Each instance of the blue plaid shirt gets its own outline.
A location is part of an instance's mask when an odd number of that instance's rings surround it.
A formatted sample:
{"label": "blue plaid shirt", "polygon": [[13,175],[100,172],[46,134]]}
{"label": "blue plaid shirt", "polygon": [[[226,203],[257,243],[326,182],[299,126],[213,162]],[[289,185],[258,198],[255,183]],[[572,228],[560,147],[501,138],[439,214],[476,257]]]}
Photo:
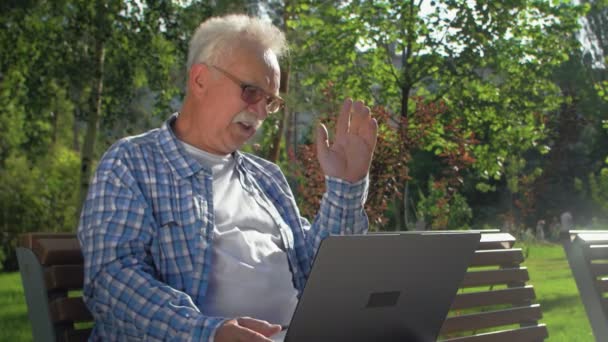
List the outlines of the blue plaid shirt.
{"label": "blue plaid shirt", "polygon": [[[201,313],[212,270],[211,258],[213,245],[214,209],[211,172],[188,155],[172,132],[173,115],[162,127],[138,136],[125,138],[114,144],[103,156],[96,171],[83,208],[78,231],[78,237],[83,251],[85,266],[84,299],[95,319],[91,340],[119,341],[128,340],[154,341],[161,340],[213,341],[216,329],[227,319],[222,317],[209,317]],[[363,206],[366,198],[368,178],[353,184],[332,178],[326,178],[326,189],[319,212],[312,225],[300,215],[290,188],[278,166],[253,155],[235,152],[241,183],[246,190],[264,194],[276,208],[277,221],[286,250],[295,287],[301,295],[311,267],[312,260],[321,241],[330,234],[366,233],[368,222]]]}

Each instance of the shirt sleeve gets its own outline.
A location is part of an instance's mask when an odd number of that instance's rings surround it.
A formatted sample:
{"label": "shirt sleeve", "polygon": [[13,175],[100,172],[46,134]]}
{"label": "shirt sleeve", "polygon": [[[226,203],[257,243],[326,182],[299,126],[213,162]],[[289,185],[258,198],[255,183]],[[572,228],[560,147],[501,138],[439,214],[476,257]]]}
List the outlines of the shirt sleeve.
{"label": "shirt sleeve", "polygon": [[368,232],[368,218],[364,208],[367,195],[369,180],[368,176],[355,183],[351,183],[338,178],[325,176],[326,187],[326,191],[323,196],[320,204],[320,208],[312,224],[308,227],[304,227],[307,232],[306,237],[307,245],[312,247],[309,251],[310,260],[312,260],[322,240],[329,235],[362,234]]}
{"label": "shirt sleeve", "polygon": [[213,341],[216,329],[226,320],[222,318],[204,316],[186,293],[177,290],[160,281],[150,251],[156,225],[151,212],[141,194],[129,179],[129,175],[125,168],[109,171],[99,172],[95,175],[82,211],[78,232],[78,237],[82,248],[85,265],[84,299],[95,320],[96,329],[100,329],[115,336],[151,341],[169,340],[176,341]]}

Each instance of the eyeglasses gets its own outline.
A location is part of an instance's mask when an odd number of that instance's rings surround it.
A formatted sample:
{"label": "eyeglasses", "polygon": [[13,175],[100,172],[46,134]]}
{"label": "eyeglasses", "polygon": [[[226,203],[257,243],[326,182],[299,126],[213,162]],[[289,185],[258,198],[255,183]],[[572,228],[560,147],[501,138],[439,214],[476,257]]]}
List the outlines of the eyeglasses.
{"label": "eyeglasses", "polygon": [[268,113],[274,113],[278,111],[283,105],[284,101],[281,97],[273,95],[260,88],[256,86],[245,83],[232,74],[225,70],[219,67],[212,65],[208,65],[211,67],[221,72],[221,73],[240,87],[242,91],[241,95],[241,99],[245,102],[252,105],[257,103],[261,100],[265,98],[266,104],[266,109]]}

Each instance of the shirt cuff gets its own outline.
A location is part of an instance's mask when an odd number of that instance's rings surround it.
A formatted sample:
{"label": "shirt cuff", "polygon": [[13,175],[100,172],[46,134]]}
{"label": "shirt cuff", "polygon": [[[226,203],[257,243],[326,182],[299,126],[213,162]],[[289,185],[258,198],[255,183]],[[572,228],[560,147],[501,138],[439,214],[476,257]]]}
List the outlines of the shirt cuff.
{"label": "shirt cuff", "polygon": [[354,183],[349,182],[335,177],[325,176],[326,186],[326,194],[327,198],[331,203],[351,209],[355,209],[363,207],[367,197],[369,182],[369,175],[366,175],[364,178]]}
{"label": "shirt cuff", "polygon": [[214,342],[217,331],[225,322],[230,319],[218,317],[202,317],[193,329],[191,336],[193,342]]}

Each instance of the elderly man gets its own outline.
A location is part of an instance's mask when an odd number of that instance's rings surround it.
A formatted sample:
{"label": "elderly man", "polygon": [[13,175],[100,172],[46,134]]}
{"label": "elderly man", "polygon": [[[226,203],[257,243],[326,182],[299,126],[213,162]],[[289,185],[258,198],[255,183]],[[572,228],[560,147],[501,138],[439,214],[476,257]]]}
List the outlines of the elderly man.
{"label": "elderly man", "polygon": [[189,49],[187,93],[181,110],[170,117],[160,129],[120,140],[107,151],[100,162],[82,212],[78,234],[85,260],[85,300],[95,319],[92,340],[125,340],[266,341],[290,320],[311,268],[312,260],[321,241],[330,234],[364,233],[367,229],[367,217],[363,209],[368,182],[367,176],[376,142],[377,124],[362,102],[345,101],[338,118],[334,141],[330,145],[326,128],[320,124],[317,133],[317,152],[320,165],[326,176],[326,190],[319,212],[312,225],[300,215],[293,195],[284,176],[275,164],[238,150],[256,131],[268,115],[279,110],[283,101],[278,94],[280,75],[278,59],[287,50],[284,35],[274,26],[261,20],[240,15],[211,18],[201,24],[192,38]]}

